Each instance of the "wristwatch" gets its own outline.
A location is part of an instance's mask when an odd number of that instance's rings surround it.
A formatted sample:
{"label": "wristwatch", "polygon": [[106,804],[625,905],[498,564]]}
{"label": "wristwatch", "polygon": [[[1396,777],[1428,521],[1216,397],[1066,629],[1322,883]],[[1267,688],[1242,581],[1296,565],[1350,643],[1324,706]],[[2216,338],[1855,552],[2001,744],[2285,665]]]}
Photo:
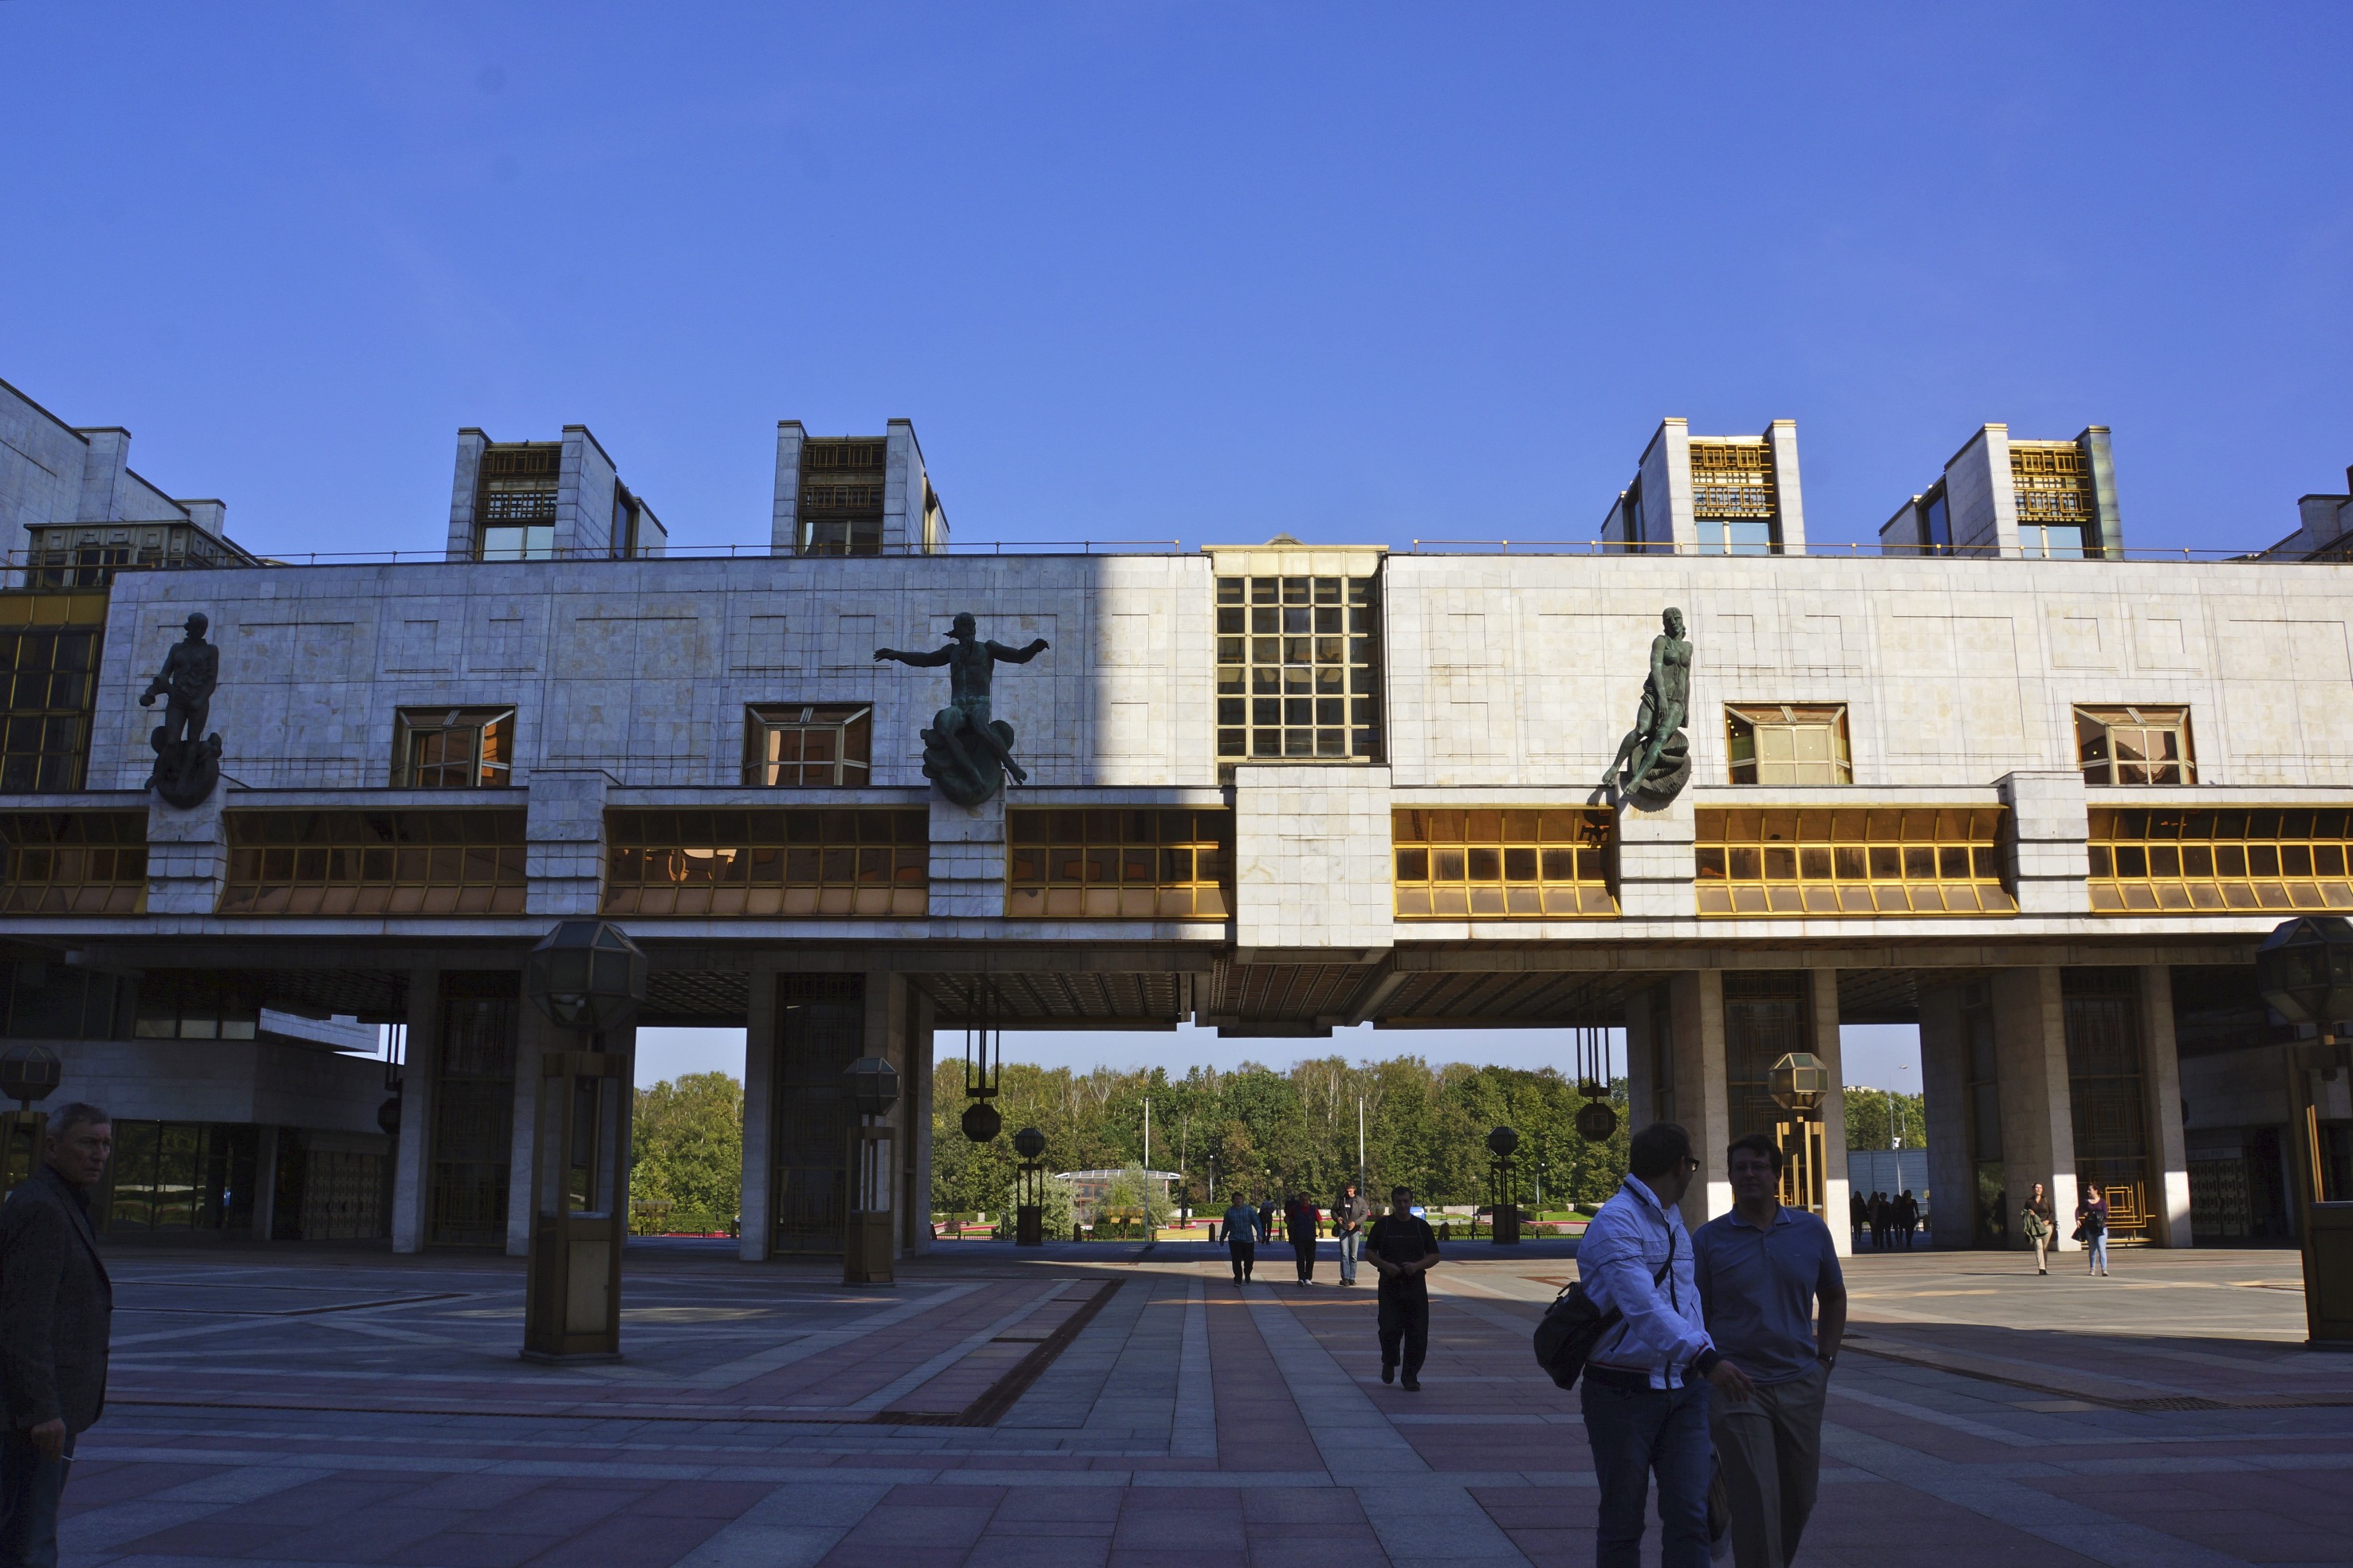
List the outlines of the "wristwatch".
{"label": "wristwatch", "polygon": [[1818,1354],[1817,1359],[1827,1372],[1834,1369],[1837,1357],[1834,1352],[1830,1354]]}

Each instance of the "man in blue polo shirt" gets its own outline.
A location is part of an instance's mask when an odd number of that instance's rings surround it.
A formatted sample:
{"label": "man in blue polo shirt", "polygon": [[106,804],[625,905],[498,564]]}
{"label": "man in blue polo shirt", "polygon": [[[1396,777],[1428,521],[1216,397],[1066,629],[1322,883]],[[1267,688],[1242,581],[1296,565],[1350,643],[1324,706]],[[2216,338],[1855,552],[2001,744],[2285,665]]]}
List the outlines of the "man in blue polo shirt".
{"label": "man in blue polo shirt", "polygon": [[[1821,1218],[1778,1202],[1784,1155],[1773,1139],[1759,1132],[1736,1140],[1728,1149],[1727,1171],[1735,1208],[1702,1226],[1693,1237],[1694,1272],[1709,1337],[1721,1353],[1738,1362],[1756,1384],[1747,1400],[1712,1399],[1709,1423],[1731,1504],[1736,1568],[1783,1568],[1793,1560],[1817,1494],[1826,1386],[1846,1326],[1847,1298],[1831,1237]],[[1813,1320],[1820,1300],[1820,1334]]]}

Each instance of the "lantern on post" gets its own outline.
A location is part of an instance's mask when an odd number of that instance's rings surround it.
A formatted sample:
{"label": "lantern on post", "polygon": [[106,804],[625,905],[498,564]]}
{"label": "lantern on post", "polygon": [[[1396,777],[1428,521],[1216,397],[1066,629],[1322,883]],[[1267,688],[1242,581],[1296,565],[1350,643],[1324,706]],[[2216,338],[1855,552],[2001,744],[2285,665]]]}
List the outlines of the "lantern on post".
{"label": "lantern on post", "polygon": [[2291,1025],[2313,1026],[2317,1044],[2292,1043],[2284,1048],[2288,1072],[2288,1101],[2302,1147],[2299,1214],[2309,1343],[2332,1348],[2353,1348],[2353,1206],[2352,1194],[2331,1194],[2321,1142],[2317,1103],[2326,1084],[2348,1071],[2347,1043],[2339,1026],[2353,1016],[2353,922],[2334,917],[2302,917],[2281,923],[2256,949],[2256,985],[2265,1003]]}
{"label": "lantern on post", "polygon": [[1520,1240],[1520,1215],[1512,1158],[1521,1142],[1515,1130],[1508,1125],[1498,1125],[1487,1135],[1486,1145],[1491,1153],[1490,1187],[1493,1242],[1497,1245],[1516,1245]]}
{"label": "lantern on post", "polygon": [[892,1131],[883,1121],[900,1100],[897,1070],[884,1058],[869,1056],[855,1060],[841,1074],[842,1094],[853,1118],[849,1131],[847,1212],[845,1215],[843,1282],[848,1285],[892,1283],[893,1210]]}
{"label": "lantern on post", "polygon": [[1824,1155],[1820,1110],[1831,1087],[1830,1070],[1814,1053],[1793,1052],[1781,1056],[1767,1071],[1768,1094],[1785,1114],[1777,1131],[1785,1155],[1780,1202],[1822,1215],[1826,1201],[1823,1189]]}
{"label": "lantern on post", "polygon": [[541,1053],[528,1261],[524,1359],[559,1363],[618,1359],[620,1261],[627,1237],[630,1049],[608,1050],[606,1036],[630,1026],[647,996],[647,957],[619,927],[598,920],[565,921],[525,957],[522,993],[568,1039]]}
{"label": "lantern on post", "polygon": [[1016,1245],[1029,1247],[1042,1246],[1043,1183],[1045,1179],[1039,1158],[1046,1147],[1046,1139],[1038,1128],[1029,1125],[1015,1134],[1013,1143],[1021,1162],[1017,1168],[1017,1208]]}
{"label": "lantern on post", "polygon": [[27,1042],[10,1047],[0,1058],[0,1094],[17,1101],[16,1109],[0,1111],[0,1197],[34,1173],[39,1165],[46,1131],[46,1112],[34,1110],[32,1105],[55,1091],[62,1079],[62,1065],[57,1055],[46,1047]]}

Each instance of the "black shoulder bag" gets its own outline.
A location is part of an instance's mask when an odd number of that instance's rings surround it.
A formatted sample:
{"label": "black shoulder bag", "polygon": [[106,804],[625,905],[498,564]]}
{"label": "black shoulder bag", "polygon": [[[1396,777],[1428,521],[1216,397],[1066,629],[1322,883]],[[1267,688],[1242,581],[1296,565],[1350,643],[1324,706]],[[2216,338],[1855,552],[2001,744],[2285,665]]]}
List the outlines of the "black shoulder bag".
{"label": "black shoulder bag", "polygon": [[[1615,1307],[1604,1311],[1590,1299],[1581,1278],[1562,1290],[1547,1310],[1534,1332],[1535,1357],[1559,1389],[1573,1389],[1594,1347],[1608,1331],[1622,1321],[1623,1312]],[[1674,1262],[1673,1236],[1670,1234],[1670,1257],[1653,1277],[1654,1288],[1664,1281]]]}

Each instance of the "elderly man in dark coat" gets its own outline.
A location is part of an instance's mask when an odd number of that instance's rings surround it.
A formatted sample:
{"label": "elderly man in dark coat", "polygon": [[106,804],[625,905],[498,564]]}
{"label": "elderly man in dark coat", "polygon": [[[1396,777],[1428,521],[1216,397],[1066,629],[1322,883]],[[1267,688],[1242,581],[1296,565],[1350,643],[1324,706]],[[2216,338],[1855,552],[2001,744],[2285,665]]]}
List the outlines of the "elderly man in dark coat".
{"label": "elderly man in dark coat", "polygon": [[0,1443],[0,1568],[53,1568],[58,1562],[57,1528],[60,1500],[77,1436],[98,1420],[104,1404],[112,1293],[91,1225],[89,1193],[102,1178],[112,1147],[111,1126],[103,1110],[75,1102],[54,1112],[39,1166],[0,1205],[0,1395],[8,1421]]}

